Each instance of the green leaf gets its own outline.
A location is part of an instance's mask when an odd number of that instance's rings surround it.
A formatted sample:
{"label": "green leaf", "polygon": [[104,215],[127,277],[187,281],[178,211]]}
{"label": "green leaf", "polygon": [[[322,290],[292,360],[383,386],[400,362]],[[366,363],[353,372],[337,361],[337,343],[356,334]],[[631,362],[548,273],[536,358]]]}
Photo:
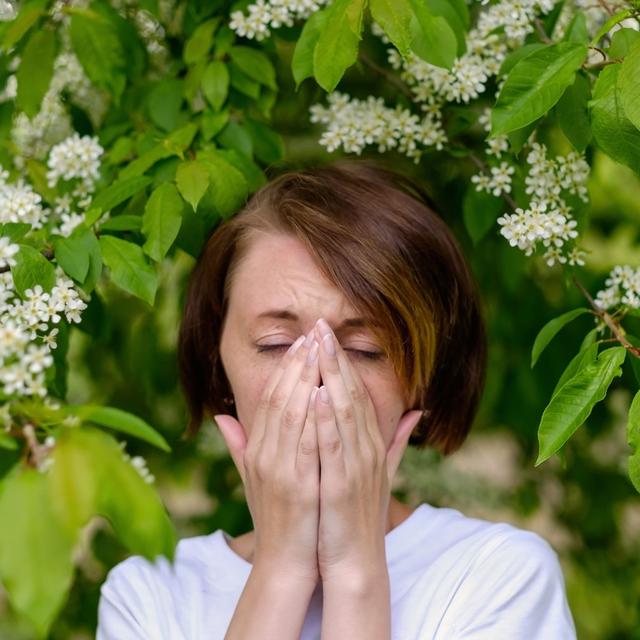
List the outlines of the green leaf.
{"label": "green leaf", "polygon": [[253,99],[257,99],[260,94],[260,83],[254,80],[241,70],[239,66],[232,61],[229,63],[230,79],[230,85],[239,92]]}
{"label": "green leaf", "polygon": [[591,311],[586,308],[578,308],[565,313],[551,320],[545,324],[536,337],[532,350],[531,363],[531,368],[533,368],[540,355],[556,334],[567,324],[584,313],[588,313]]}
{"label": "green leaf", "polygon": [[[53,464],[49,472],[49,480],[52,493],[52,505],[61,522],[71,537],[75,538],[79,529],[86,525],[89,520],[97,512],[99,483],[103,478],[99,477],[96,461],[92,459],[84,445],[84,438],[80,434],[81,430],[77,428],[64,428],[56,432],[56,443],[52,452]],[[73,415],[66,406],[64,412],[67,415]]]}
{"label": "green leaf", "polygon": [[229,111],[226,109],[217,113],[210,110],[203,111],[200,128],[205,141],[208,141],[223,129],[229,121]]}
{"label": "green leaf", "polygon": [[146,422],[137,416],[117,408],[97,405],[85,404],[87,405],[68,405],[64,408],[67,415],[78,416],[82,422],[90,422],[111,428],[119,432],[131,435],[145,441],[166,452],[171,452],[170,447],[163,436]]}
{"label": "green leaf", "polygon": [[216,29],[220,22],[220,17],[208,20],[198,25],[191,36],[187,41],[184,49],[183,58],[186,64],[194,64],[202,59],[206,57],[213,43],[213,36]]}
{"label": "green leaf", "polygon": [[261,50],[246,46],[235,45],[228,50],[234,64],[238,66],[242,72],[258,83],[263,84],[274,90],[278,89],[276,82],[275,71],[273,65],[265,53]]}
{"label": "green leaf", "polygon": [[626,432],[628,445],[632,448],[632,453],[629,457],[627,466],[629,477],[636,490],[640,493],[640,391],[637,391],[631,403],[628,415],[627,428]]}
{"label": "green leaf", "polygon": [[147,105],[150,118],[157,126],[167,131],[172,131],[182,124],[181,114],[180,112],[183,100],[183,80],[172,78],[166,78],[155,84],[148,97]]}
{"label": "green leaf", "polygon": [[559,100],[568,85],[573,83],[576,70],[580,68],[587,54],[587,47],[583,44],[563,42],[544,46],[519,61],[510,72],[503,85],[492,113],[492,126],[491,137],[521,128],[542,116]]}
{"label": "green leaf", "polygon": [[141,248],[136,244],[111,236],[102,235],[99,240],[104,262],[111,270],[111,277],[114,283],[124,290],[144,300],[153,306],[157,287],[157,275],[153,266],[148,263]]}
{"label": "green leaf", "polygon": [[49,88],[53,72],[53,66],[56,54],[56,35],[54,31],[49,29],[44,29],[33,32],[26,45],[22,54],[20,64],[16,73],[17,87],[16,104],[32,119],[40,110],[44,96]]}
{"label": "green leaf", "polygon": [[607,34],[608,34],[612,27],[614,26],[631,15],[631,9],[627,9],[614,15],[608,20],[604,23],[590,43],[591,47],[597,45],[602,38]]}
{"label": "green leaf", "polygon": [[33,2],[27,2],[21,5],[19,13],[7,29],[4,34],[2,41],[2,49],[7,52],[18,43],[37,21],[40,17],[46,14],[46,8],[48,4],[48,0],[37,0]]}
{"label": "green leaf", "polygon": [[577,73],[574,83],[568,86],[555,108],[559,123],[562,130],[576,150],[583,153],[592,138],[591,127],[588,110],[588,103],[591,97],[591,84],[588,78],[581,73]]}
{"label": "green leaf", "polygon": [[69,32],[74,52],[90,80],[98,86],[108,90],[118,99],[123,92],[126,82],[127,55],[118,36],[118,30],[111,20],[91,10],[75,9],[71,18]]}
{"label": "green leaf", "polygon": [[504,204],[502,198],[496,197],[491,194],[484,192],[478,192],[473,184],[468,187],[463,200],[463,218],[465,226],[475,246],[496,223],[497,218],[503,209]]}
{"label": "green leaf", "polygon": [[143,217],[142,231],[147,239],[143,246],[144,252],[158,262],[165,256],[178,234],[182,221],[182,214],[184,203],[177,190],[173,184],[165,182],[155,189],[147,203]]}
{"label": "green leaf", "polygon": [[594,361],[598,354],[599,346],[595,341],[597,329],[594,329],[588,333],[578,353],[571,360],[561,375],[552,393],[552,396],[571,378],[586,366]]}
{"label": "green leaf", "polygon": [[158,555],[165,555],[169,560],[173,560],[177,539],[175,529],[162,503],[152,486],[146,483],[130,462],[123,459],[122,453],[116,441],[107,434],[84,426],[81,433],[91,432],[91,439],[85,438],[84,447],[98,466],[102,478],[98,506],[98,512],[110,521],[118,538],[133,554],[140,555],[153,562]]}
{"label": "green leaf", "polygon": [[208,168],[210,177],[210,191],[215,208],[222,217],[226,218],[237,211],[246,201],[248,194],[248,186],[244,174],[214,151],[200,151],[196,157]]}
{"label": "green leaf", "polygon": [[344,74],[347,68],[355,63],[361,38],[365,0],[335,0],[327,9],[327,17],[314,49],[313,60],[314,75],[318,84],[328,92],[333,91]]}
{"label": "green leaf", "polygon": [[620,98],[626,117],[633,123],[636,128],[640,128],[640,40],[636,40],[629,49],[620,68],[617,82],[620,93]]}
{"label": "green leaf", "polygon": [[9,222],[0,224],[0,236],[5,236],[9,238],[13,244],[15,243],[24,237],[31,229],[31,225],[27,223],[18,223]]}
{"label": "green leaf", "polygon": [[304,24],[302,31],[296,43],[292,59],[291,67],[293,76],[296,83],[295,90],[297,92],[302,81],[307,78],[313,76],[313,68],[314,50],[320,35],[324,28],[329,14],[328,9],[325,8],[313,13],[309,19]]}
{"label": "green leaf", "polygon": [[412,38],[410,27],[412,12],[411,6],[409,0],[370,0],[369,5],[372,17],[382,28],[393,44],[404,58],[408,55]]}
{"label": "green leaf", "polygon": [[66,599],[73,579],[73,539],[65,529],[53,509],[47,475],[32,468],[17,465],[0,483],[0,580],[5,588],[14,609],[33,624],[39,636],[44,638]]}
{"label": "green leaf", "polygon": [[98,244],[98,242],[93,232],[82,225],[78,225],[68,237],[56,238],[52,239],[56,261],[69,276],[80,283],[84,282],[87,276],[90,265],[90,255],[95,249]]}
{"label": "green leaf", "polygon": [[523,59],[535,51],[536,51],[546,46],[542,43],[536,42],[534,43],[530,43],[522,46],[509,53],[504,59],[499,70],[499,76],[507,75],[519,61]]}
{"label": "green leaf", "polygon": [[192,207],[195,212],[197,208],[198,203],[206,191],[209,185],[209,171],[205,166],[196,160],[182,163],[178,166],[176,173],[176,183],[181,195]]}
{"label": "green leaf", "polygon": [[39,283],[45,292],[50,292],[55,283],[55,268],[53,264],[42,255],[39,251],[28,245],[19,244],[20,249],[14,256],[16,263],[11,269],[15,288],[20,296],[25,300],[25,290],[32,289]]}
{"label": "green leaf", "polygon": [[14,450],[18,449],[18,444],[15,438],[10,436],[3,431],[0,431],[0,448],[10,450]]}
{"label": "green leaf", "polygon": [[151,182],[151,178],[144,176],[135,176],[133,177],[121,179],[110,185],[98,193],[93,199],[91,204],[91,208],[98,208],[103,212],[107,212],[128,199],[137,193]]}
{"label": "green leaf", "polygon": [[563,385],[553,397],[543,413],[538,430],[539,446],[539,456],[534,466],[538,466],[561,448],[576,430],[587,419],[595,405],[604,398],[613,379],[622,375],[622,366],[627,352],[624,347],[612,347],[600,353],[595,361],[587,366]]}
{"label": "green leaf", "polygon": [[[457,44],[456,57],[462,56],[466,51],[466,45],[467,27],[466,19],[468,19],[468,12],[462,10],[463,3],[450,2],[452,0],[426,0],[427,6],[433,15],[443,17],[456,36]],[[466,4],[464,8],[466,11]]]}
{"label": "green leaf", "polygon": [[[89,426],[71,429],[59,439],[73,447],[73,456],[80,465],[77,473],[70,473],[70,482],[80,482],[90,473],[89,481],[97,486],[97,494],[95,498],[95,513],[103,516],[111,523],[118,538],[131,553],[141,555],[151,561],[161,554],[173,561],[177,539],[174,526],[153,487],[144,480],[129,461],[125,460],[118,442],[108,434]],[[54,503],[61,507],[69,522],[83,517],[93,499],[93,495],[82,495],[82,488],[75,487],[77,492],[71,510],[60,504],[64,496],[55,499]]]}
{"label": "green leaf", "polygon": [[444,17],[434,15],[421,0],[410,0],[414,15],[411,20],[411,27],[412,37],[411,48],[415,54],[427,62],[436,66],[451,69],[457,54],[458,45],[455,33]]}
{"label": "green leaf", "polygon": [[258,165],[246,155],[234,149],[219,149],[215,152],[243,173],[248,184],[249,193],[253,193],[267,182],[267,178]]}
{"label": "green leaf", "polygon": [[109,218],[102,222],[99,227],[100,231],[136,231],[141,229],[142,223],[142,216],[133,214],[121,214]]}
{"label": "green leaf", "polygon": [[206,68],[203,74],[201,85],[204,95],[215,111],[219,111],[227,98],[229,86],[229,72],[226,65],[221,61],[213,60]]}
{"label": "green leaf", "polygon": [[610,65],[601,70],[593,90],[593,98],[589,103],[593,136],[600,149],[616,161],[633,169],[636,173],[640,173],[640,132],[626,116],[617,86],[617,79],[620,69],[620,65]]}
{"label": "green leaf", "polygon": [[253,140],[246,126],[235,121],[231,120],[217,136],[217,141],[224,147],[235,149],[249,157],[253,157]]}
{"label": "green leaf", "polygon": [[585,44],[589,44],[589,34],[586,19],[586,13],[577,10],[566,30],[561,41],[575,42]]}
{"label": "green leaf", "polygon": [[279,162],[284,159],[285,152],[284,143],[281,136],[268,125],[253,119],[246,118],[244,125],[252,140],[252,145],[254,153],[257,159],[266,165],[270,165]]}
{"label": "green leaf", "polygon": [[637,30],[630,28],[622,28],[614,32],[611,38],[611,44],[607,51],[610,58],[625,57],[632,45],[640,39],[640,34]]}

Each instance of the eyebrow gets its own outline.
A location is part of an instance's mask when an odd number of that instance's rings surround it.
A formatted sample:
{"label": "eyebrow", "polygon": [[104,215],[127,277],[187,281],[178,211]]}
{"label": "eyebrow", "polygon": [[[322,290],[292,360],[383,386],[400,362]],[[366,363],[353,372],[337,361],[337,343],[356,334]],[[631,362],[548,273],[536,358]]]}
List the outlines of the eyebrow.
{"label": "eyebrow", "polygon": [[[360,317],[354,318],[347,318],[336,327],[335,326],[334,331],[338,331],[345,328],[365,328],[369,326],[379,326],[379,324],[375,321]],[[263,312],[258,315],[257,318],[270,318],[287,320],[292,321],[298,321],[300,316],[286,309],[272,309]]]}

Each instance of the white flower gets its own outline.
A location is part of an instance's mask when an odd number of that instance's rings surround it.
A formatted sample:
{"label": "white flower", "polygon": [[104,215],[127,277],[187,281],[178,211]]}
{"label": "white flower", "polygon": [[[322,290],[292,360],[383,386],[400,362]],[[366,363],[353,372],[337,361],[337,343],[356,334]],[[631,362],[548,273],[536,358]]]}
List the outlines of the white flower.
{"label": "white flower", "polygon": [[19,245],[11,243],[9,238],[2,236],[0,239],[0,268],[8,266],[16,266],[16,260],[12,256],[16,254],[19,250]]}
{"label": "white flower", "polygon": [[99,177],[100,158],[104,151],[96,137],[84,136],[80,137],[78,133],[74,134],[52,148],[49,156],[47,178],[50,187],[54,187],[60,178],[66,180],[81,179],[86,190],[91,191],[95,182]]}
{"label": "white flower", "polygon": [[606,309],[619,304],[634,308],[640,308],[640,267],[634,268],[628,265],[621,266],[619,265],[613,268],[605,282],[606,288],[597,293],[594,301],[597,306],[602,309]]}

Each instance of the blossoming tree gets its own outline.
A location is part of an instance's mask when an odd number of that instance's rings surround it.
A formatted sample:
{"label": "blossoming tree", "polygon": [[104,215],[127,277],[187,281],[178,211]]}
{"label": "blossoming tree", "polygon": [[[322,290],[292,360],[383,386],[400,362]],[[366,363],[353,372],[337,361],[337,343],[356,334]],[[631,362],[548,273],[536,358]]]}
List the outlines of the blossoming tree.
{"label": "blossoming tree", "polygon": [[[640,267],[616,265],[602,289],[591,295],[579,278],[590,257],[580,241],[588,226],[589,198],[587,187],[595,151],[640,173],[640,2],[611,0],[504,0],[472,2],[461,0],[278,0],[205,5],[191,0],[30,0],[15,6],[3,0],[1,10],[0,179],[0,449],[9,456],[0,476],[0,575],[14,608],[44,636],[63,605],[73,578],[73,551],[88,520],[97,513],[108,519],[126,549],[152,559],[160,553],[172,558],[177,537],[143,457],[129,455],[116,435],[138,438],[168,453],[171,449],[162,434],[138,416],[99,402],[73,405],[66,400],[70,332],[82,329],[101,308],[99,285],[104,279],[151,306],[156,302],[161,264],[181,250],[195,257],[211,228],[233,215],[266,180],[266,170],[285,158],[282,138],[269,122],[284,82],[319,87],[327,95],[309,108],[308,121],[322,127],[318,142],[326,151],[400,153],[418,164],[436,151],[473,170],[463,200],[463,223],[474,244],[494,232],[531,260],[561,269],[586,302],[543,325],[532,347],[531,367],[561,328],[586,313],[595,323],[562,374],[540,419],[538,465],[560,451],[605,395],[626,362],[640,384],[640,340],[624,325],[640,315]],[[357,63],[383,77],[395,99],[372,95],[360,99],[337,89],[346,71]],[[640,394],[636,394],[627,413],[628,477],[640,492]],[[365,37],[383,44],[387,61],[374,61],[361,50]],[[37,552],[15,553],[23,540],[38,540]],[[551,141],[562,135],[567,153],[553,155]],[[292,77],[280,72],[284,62]]]}

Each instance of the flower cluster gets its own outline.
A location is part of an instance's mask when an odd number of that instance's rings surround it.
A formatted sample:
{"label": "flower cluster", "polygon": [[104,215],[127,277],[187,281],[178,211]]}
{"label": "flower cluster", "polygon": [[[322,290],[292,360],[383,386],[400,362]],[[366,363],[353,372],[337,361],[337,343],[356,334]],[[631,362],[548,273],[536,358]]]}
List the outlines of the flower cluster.
{"label": "flower cluster", "polygon": [[95,137],[85,136],[80,137],[78,133],[74,134],[52,148],[47,163],[48,168],[47,177],[49,187],[55,187],[60,178],[66,180],[81,179],[84,189],[88,192],[93,191],[95,182],[99,177],[100,159],[104,151]]}
{"label": "flower cluster", "polygon": [[[43,159],[53,145],[72,135],[73,129],[70,117],[63,94],[68,95],[73,103],[85,110],[96,128],[101,124],[107,109],[107,100],[104,94],[91,84],[76,56],[69,50],[70,44],[54,60],[54,71],[48,90],[42,100],[40,111],[31,119],[23,112],[19,112],[15,117],[11,133],[12,139],[17,149],[13,159],[16,167],[22,169],[27,158]],[[14,100],[16,96],[17,86],[16,76],[13,74],[8,77],[5,88],[0,96],[0,101]],[[10,70],[15,71],[19,63],[18,56],[11,58]]]}
{"label": "flower cluster", "polygon": [[33,289],[26,289],[24,300],[20,299],[15,290],[11,271],[0,272],[0,359],[0,382],[4,387],[3,392],[8,395],[15,394],[21,396],[46,396],[45,372],[53,363],[51,351],[57,347],[56,336],[60,330],[51,327],[49,323],[56,325],[61,321],[63,313],[68,323],[81,321],[80,313],[88,306],[81,299],[71,280],[67,279],[59,266],[56,271],[56,283],[50,293],[44,291],[41,285],[35,285]]}
{"label": "flower cluster", "polygon": [[319,122],[327,125],[327,130],[321,136],[319,143],[330,152],[342,146],[346,152],[360,154],[367,144],[376,144],[379,152],[395,149],[418,162],[424,150],[420,146],[441,149],[446,141],[446,136],[439,121],[429,114],[422,118],[401,107],[390,108],[385,106],[383,99],[370,96],[365,100],[360,100],[336,91],[328,95],[328,107],[316,103],[310,107],[310,122]]}
{"label": "flower cluster", "polygon": [[258,0],[248,6],[248,16],[241,11],[233,11],[230,15],[229,27],[240,36],[250,39],[262,40],[271,34],[270,28],[278,28],[282,26],[292,26],[295,19],[305,19],[325,5],[329,0]]}
{"label": "flower cluster", "polygon": [[0,168],[0,223],[27,223],[34,229],[40,229],[47,222],[49,211],[41,206],[42,198],[21,178],[14,183],[7,183],[8,172]]}
{"label": "flower cluster", "polygon": [[637,309],[640,308],[640,267],[634,268],[628,265],[614,267],[605,281],[606,288],[599,291],[594,299],[594,303],[602,310],[608,309],[614,306],[623,305]]}
{"label": "flower cluster", "polygon": [[122,451],[122,454],[125,461],[129,462],[145,481],[149,484],[153,483],[155,481],[155,477],[149,470],[145,459],[141,456],[136,456],[132,457],[125,451],[126,441],[122,441],[118,443]]}

